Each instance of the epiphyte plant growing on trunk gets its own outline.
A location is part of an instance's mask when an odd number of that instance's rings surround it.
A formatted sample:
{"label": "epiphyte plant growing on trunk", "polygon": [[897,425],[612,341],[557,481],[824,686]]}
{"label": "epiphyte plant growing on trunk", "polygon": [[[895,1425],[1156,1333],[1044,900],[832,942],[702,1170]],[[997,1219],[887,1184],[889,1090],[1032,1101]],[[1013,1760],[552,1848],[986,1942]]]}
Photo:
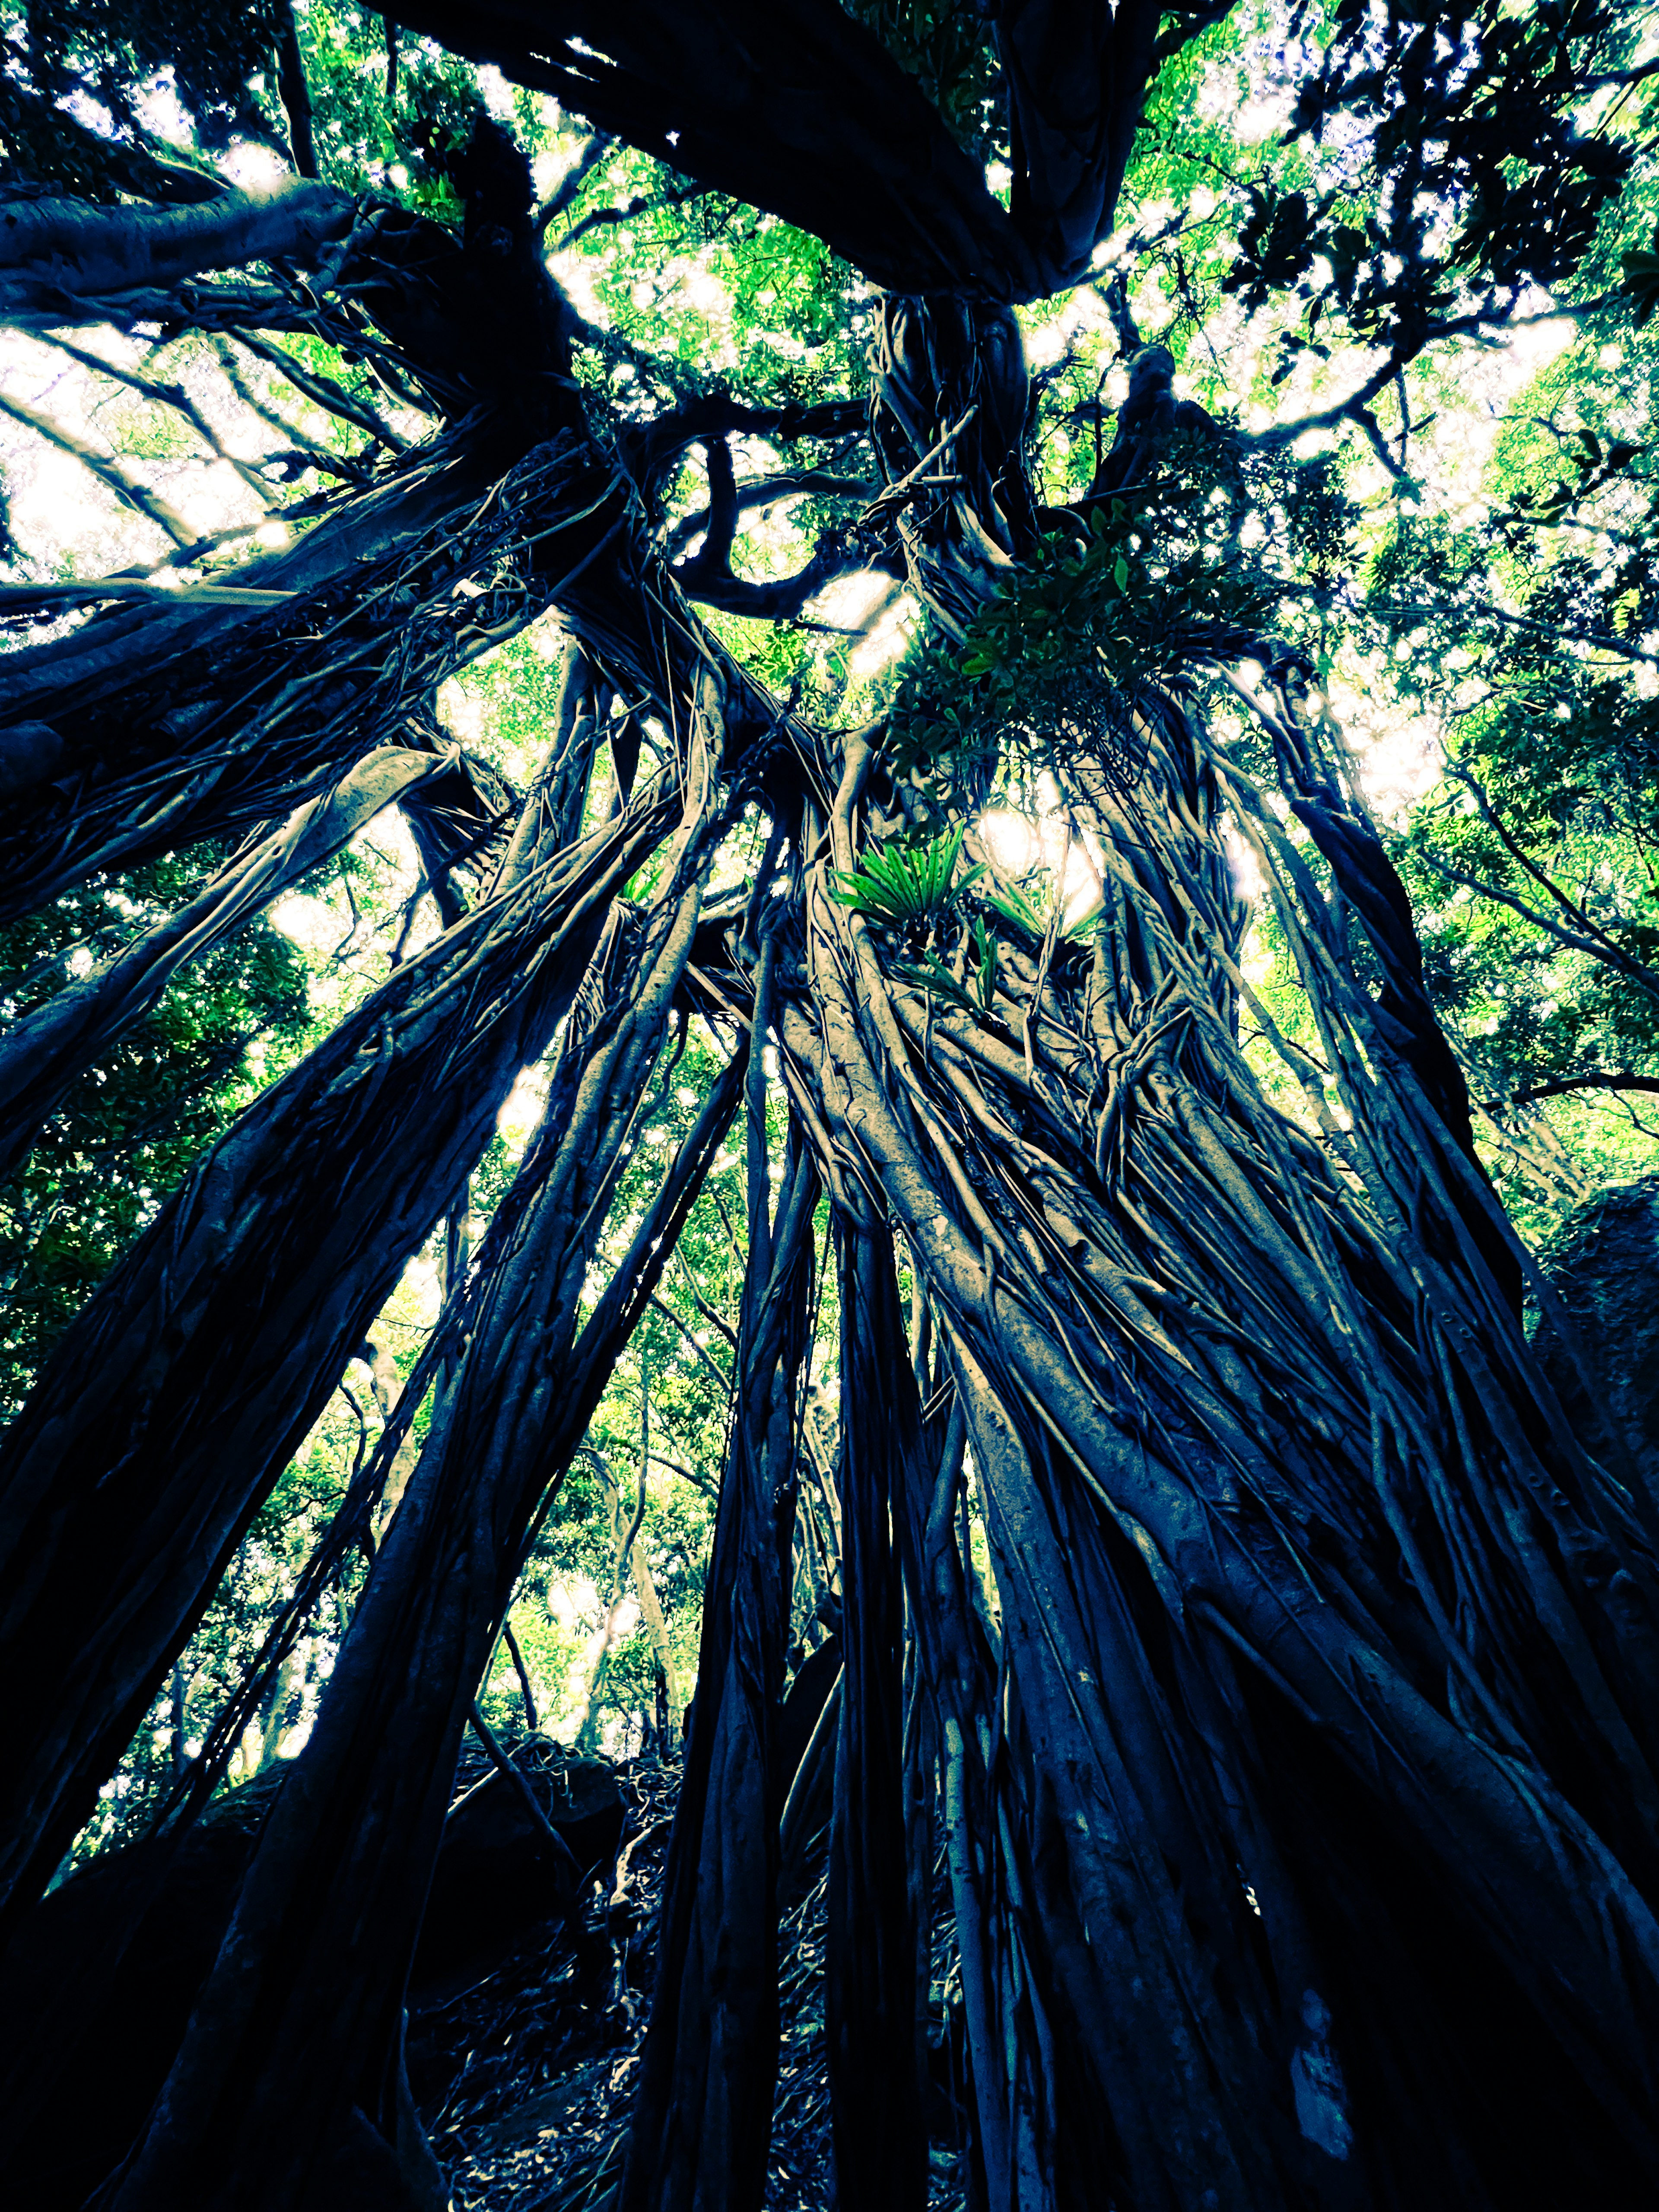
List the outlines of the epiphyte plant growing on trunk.
{"label": "epiphyte plant growing on trunk", "polygon": [[[1649,28],[1642,10],[1026,6],[954,19],[873,3],[393,6],[371,97],[362,19],[251,8],[174,76],[198,133],[188,159],[158,149],[136,88],[180,22],[33,11],[8,48],[5,301],[16,331],[223,450],[289,542],[229,559],[119,456],[27,401],[15,415],[165,541],[145,574],[18,577],[10,620],[52,629],[0,673],[5,912],[216,840],[223,880],[55,1001],[6,1097],[19,1156],[63,1109],[76,1054],[106,1052],[262,898],[396,799],[431,903],[360,1004],[234,1111],[63,1332],[0,1447],[0,1646],[22,1714],[8,1765],[1,1926],[21,1930],[407,1261],[467,1208],[469,1184],[520,1069],[547,1056],[548,1109],[324,1544],[375,1553],[308,1740],[248,1866],[227,1940],[101,2203],[303,2205],[369,2175],[388,2203],[441,2202],[404,2063],[401,2009],[461,1730],[611,1370],[651,1309],[678,1293],[670,1257],[739,1122],[746,1180],[731,1401],[655,1994],[617,2184],[629,2211],[758,2205],[777,2063],[780,1832],[793,1778],[780,1710],[817,1358],[821,1238],[833,1257],[842,1668],[830,1838],[830,2098],[843,2201],[926,2201],[928,2101],[917,2024],[935,1841],[948,1863],[972,2119],[957,2167],[975,2203],[1222,2209],[1510,2203],[1525,2187],[1635,2206],[1659,2183],[1659,1485],[1587,1370],[1573,1421],[1528,1338],[1549,1283],[1498,1200],[1409,889],[1419,866],[1373,817],[1336,708],[1377,669],[1426,696],[1526,639],[1550,702],[1598,655],[1632,778],[1652,660],[1638,436],[1600,439],[1567,499],[1517,501],[1498,552],[1431,544],[1401,613],[1402,545],[1448,487],[1431,430],[1462,363],[1554,316],[1592,383],[1645,343]],[[542,620],[562,635],[556,702],[511,763],[442,730],[433,707],[472,664]],[[723,1060],[625,1236],[613,1217],[649,1105],[696,1021]],[[208,403],[152,357],[177,346],[284,447],[235,455]],[[234,1731],[214,1729],[159,1830],[157,1866],[199,1812]],[[211,157],[232,132],[297,173],[268,192],[235,186]],[[1571,950],[1650,989],[1632,941],[1577,921]],[[1248,141],[1218,118],[1254,74],[1282,135]],[[45,2022],[18,2112],[69,2059],[70,2022]],[[902,596],[905,659],[872,672],[873,608]],[[1607,558],[1589,569],[1551,533],[1575,500]],[[1048,866],[999,859],[999,816],[1023,814]],[[963,1528],[975,1513],[998,1598],[994,1620]],[[291,1606],[265,1640],[262,1680],[299,1631]]]}
{"label": "epiphyte plant growing on trunk", "polygon": [[834,894],[838,902],[854,911],[888,923],[904,932],[927,933],[943,918],[985,871],[982,863],[957,873],[967,825],[960,824],[910,849],[898,844],[868,848]]}

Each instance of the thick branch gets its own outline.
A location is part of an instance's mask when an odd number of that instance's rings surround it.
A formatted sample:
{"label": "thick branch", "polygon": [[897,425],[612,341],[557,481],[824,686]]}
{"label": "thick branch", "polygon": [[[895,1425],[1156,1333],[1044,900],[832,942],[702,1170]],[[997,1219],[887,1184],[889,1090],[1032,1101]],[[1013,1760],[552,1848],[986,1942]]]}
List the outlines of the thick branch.
{"label": "thick branch", "polygon": [[227,193],[201,205],[179,209],[103,208],[60,198],[9,203],[0,212],[0,316],[58,307],[147,288],[166,289],[202,271],[225,270],[265,258],[311,262],[325,243],[344,235],[350,229],[355,206],[349,196],[313,180],[296,180],[264,190]]}
{"label": "thick branch", "polygon": [[[741,513],[775,505],[787,499],[805,495],[854,500],[865,507],[876,499],[881,489],[878,483],[839,475],[830,471],[804,470],[781,472],[751,480],[735,488],[735,507]],[[666,550],[672,558],[682,555],[692,538],[710,526],[710,509],[696,510],[675,524],[667,538]]]}
{"label": "thick branch", "polygon": [[1102,0],[1066,10],[1064,35],[1057,35],[1056,12],[1043,0],[1016,0],[996,15],[997,42],[1007,81],[1015,173],[1010,209],[1017,227],[1058,283],[1084,272],[1094,246],[1109,234],[1148,83],[1155,70],[1154,46],[1163,10],[1159,0],[1119,0],[1115,9]]}
{"label": "thick branch", "polygon": [[526,0],[398,0],[390,14],[476,61],[488,62],[653,155],[672,169],[774,213],[821,238],[878,283],[910,292],[964,292],[1001,299],[1036,296],[1051,279],[920,90],[869,30],[826,0],[570,0],[553,18]]}

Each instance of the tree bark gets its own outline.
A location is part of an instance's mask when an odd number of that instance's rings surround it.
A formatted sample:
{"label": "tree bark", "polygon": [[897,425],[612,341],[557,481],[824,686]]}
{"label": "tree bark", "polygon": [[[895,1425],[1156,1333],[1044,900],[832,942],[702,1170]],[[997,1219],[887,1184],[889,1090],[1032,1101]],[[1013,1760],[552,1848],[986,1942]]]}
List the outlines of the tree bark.
{"label": "tree bark", "polygon": [[314,181],[294,179],[269,188],[219,193],[198,204],[178,207],[97,207],[57,197],[10,202],[0,221],[0,318],[46,314],[72,320],[95,298],[100,306],[125,293],[152,288],[165,289],[188,276],[276,258],[310,265],[323,246],[349,231],[355,210],[350,196]]}
{"label": "tree bark", "polygon": [[[374,746],[400,741],[407,721],[422,727],[434,685],[546,609],[555,587],[593,561],[621,527],[621,490],[585,443],[566,435],[516,461],[495,439],[472,434],[318,526],[292,555],[248,565],[249,576],[295,596],[275,614],[204,609],[95,620],[58,647],[38,648],[7,668],[7,695],[17,712],[55,735],[57,749],[34,744],[40,779],[15,793],[0,842],[0,916],[21,913],[95,871],[128,868],[158,853],[261,823],[310,797]],[[482,598],[456,592],[462,580],[485,586]]]}
{"label": "tree bark", "polygon": [[665,890],[642,924],[613,927],[567,1024],[545,1116],[482,1253],[468,1349],[364,1592],[313,1731],[266,1826],[220,1955],[143,2140],[110,2200],[120,2212],[166,2204],[285,2209],[300,2203],[356,2143],[377,2141],[381,2164],[396,2164],[406,2202],[418,2204],[429,2162],[403,2095],[399,2057],[403,1998],[465,1717],[537,1522],[580,1441],[614,1362],[644,1309],[737,1103],[738,1069],[719,1079],[599,1307],[579,1329],[582,1291],[688,953],[720,818],[704,761],[694,774]]}
{"label": "tree bark", "polygon": [[[1088,2164],[1143,2203],[1406,2202],[1446,2142],[1502,2203],[1502,2176],[1550,2153],[1528,2094],[1483,2067],[1481,2094],[1503,2121],[1419,2074],[1416,2141],[1403,2150],[1384,2113],[1352,2102],[1345,2054],[1373,2055],[1367,2005],[1401,2016],[1397,1955],[1357,1934],[1338,1985],[1329,1942],[1342,1893],[1333,1862],[1310,1877],[1303,1835],[1357,1834],[1344,1793],[1357,1784],[1396,1869],[1368,1853],[1365,1878],[1399,1900],[1419,1879],[1456,1894],[1466,1938],[1455,1978],[1418,1952],[1425,2048],[1454,2054],[1472,2027],[1527,2003],[1555,2063],[1617,2134],[1603,2169],[1620,2203],[1656,2157],[1645,2113],[1655,2012],[1650,1671],[1643,1659],[1646,1551],[1630,1507],[1566,1433],[1466,1218],[1479,1186],[1447,1189],[1461,1155],[1404,1061],[1367,1030],[1364,1065],[1343,1041],[1372,1003],[1346,981],[1322,900],[1305,909],[1275,874],[1285,924],[1317,987],[1354,1131],[1350,1183],[1266,1109],[1242,1065],[1232,1020],[1231,898],[1201,751],[1179,719],[1153,727],[1140,783],[1091,790],[1108,868],[1109,911],[1088,991],[1042,1000],[1051,1042],[1031,1073],[1016,1046],[1023,1010],[944,1006],[887,979],[866,922],[824,908],[809,940],[824,1031],[793,1015],[785,1034],[803,1071],[823,1057],[826,1126],[894,1206],[940,1315],[985,1491],[1013,1680],[1008,1751],[1026,1775],[1008,1878],[1018,1921],[1042,1932],[1030,1978],[1047,2014],[1051,2117],[1034,2111],[1030,2159],[1012,2129],[1009,2163],[1083,2203]],[[831,825],[835,864],[849,868],[861,766],[855,743]],[[1294,1783],[1255,1749],[1262,1715],[1301,1729]],[[1441,1577],[1455,1573],[1486,1626],[1473,1648],[1450,1633]],[[1109,1078],[1104,1115],[1076,1092],[1092,1020]],[[1574,1563],[1594,1556],[1632,1577],[1632,1601],[1606,1606]],[[1259,827],[1270,872],[1290,864]]]}
{"label": "tree bark", "polygon": [[916,1938],[907,1858],[902,1721],[903,1593],[894,1532],[921,1518],[905,1494],[919,1471],[905,1446],[919,1443],[919,1422],[906,1422],[892,1401],[915,1389],[908,1361],[894,1357],[903,1341],[903,1322],[883,1224],[843,1220],[838,1226],[841,1328],[843,1678],[830,1861],[826,2018],[838,2202],[880,2212],[921,2212],[927,2197],[927,2137],[918,2070]]}
{"label": "tree bark", "polygon": [[219,1140],[63,1339],[0,1450],[0,1646],[9,1677],[27,1687],[28,1720],[9,1772],[1,1893],[13,1906],[43,1884],[200,1613],[243,1531],[357,1346],[407,1257],[457,1200],[517,1072],[541,1052],[572,1000],[612,899],[672,823],[676,799],[655,793],[586,842],[560,854],[568,825],[532,819],[527,868],[515,883],[391,977],[321,1048],[254,1103]]}
{"label": "tree bark", "polygon": [[787,1636],[799,1373],[805,1352],[817,1171],[793,1124],[775,1214],[769,1206],[763,1048],[772,1005],[769,947],[763,952],[748,1061],[749,1246],[741,1309],[737,1401],[705,1596],[697,1686],[665,1880],[656,1980],[620,2202],[628,2212],[682,2212],[718,2204],[734,2212],[758,2212],[763,2193],[778,2057],[776,1952],[778,1832],[784,1784],[775,1771],[772,1741]]}

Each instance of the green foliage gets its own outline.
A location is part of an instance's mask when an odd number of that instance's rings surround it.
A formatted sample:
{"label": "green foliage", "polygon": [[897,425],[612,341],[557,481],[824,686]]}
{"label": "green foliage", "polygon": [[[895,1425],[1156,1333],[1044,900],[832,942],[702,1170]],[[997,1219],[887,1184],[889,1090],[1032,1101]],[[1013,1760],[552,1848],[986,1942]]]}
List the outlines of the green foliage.
{"label": "green foliage", "polygon": [[[301,1036],[308,1015],[305,966],[295,946],[262,920],[174,979],[152,1012],[80,1079],[42,1133],[27,1163],[0,1191],[0,1279],[8,1285],[0,1332],[0,1405],[9,1412],[58,1332],[198,1155],[249,1095],[248,1053],[257,1041],[281,1045]],[[89,965],[198,890],[222,856],[210,849],[169,858],[113,884],[90,885],[0,931],[0,1011],[10,1020],[47,1000],[80,965]]]}
{"label": "green foliage", "polygon": [[1659,226],[1656,226],[1653,244],[1649,249],[1633,248],[1626,250],[1620,258],[1625,278],[1623,289],[1629,294],[1635,306],[1635,319],[1638,325],[1647,324],[1659,303]]}
{"label": "green foliage", "polygon": [[322,0],[310,0],[298,17],[301,47],[313,104],[314,137],[319,169],[325,179],[348,191],[392,193],[419,212],[450,224],[459,222],[461,206],[449,173],[448,161],[465,144],[483,105],[471,65],[424,40],[400,37],[395,81],[390,92],[385,23],[377,12]]}
{"label": "green foliage", "polygon": [[[1572,276],[1631,167],[1632,149],[1614,133],[1581,133],[1571,94],[1576,77],[1624,61],[1638,35],[1634,21],[1595,0],[1559,0],[1547,7],[1517,11],[1493,0],[1460,11],[1459,36],[1449,36],[1441,17],[1392,10],[1380,46],[1369,13],[1355,0],[1343,0],[1320,70],[1304,82],[1291,116],[1291,132],[1317,142],[1339,118],[1364,129],[1377,183],[1411,177],[1410,194],[1376,193],[1376,212],[1356,235],[1349,224],[1323,229],[1306,208],[1279,270],[1257,264],[1264,287],[1281,289],[1322,252],[1334,272],[1334,293],[1356,327],[1389,343],[1422,343],[1413,327],[1445,307],[1464,282],[1518,290],[1528,283],[1552,287]],[[1429,246],[1419,209],[1429,199],[1442,208],[1439,250]]]}
{"label": "green foliage", "polygon": [[1277,582],[1264,564],[1239,557],[1233,489],[1220,481],[1227,458],[1224,444],[1183,439],[1154,501],[1113,497],[1093,507],[1083,537],[1073,530],[1052,532],[975,618],[960,648],[937,636],[922,641],[900,682],[891,716],[890,755],[899,775],[924,775],[942,761],[1003,757],[1011,745],[1038,762],[1087,757],[1117,775],[1133,778],[1137,746],[1133,719],[1145,689],[1207,653],[1244,650],[1279,596]]}
{"label": "green foliage", "polygon": [[867,848],[852,872],[836,872],[835,897],[841,903],[873,920],[908,931],[933,926],[985,872],[982,865],[970,868],[959,880],[956,874],[967,825],[962,824],[914,848],[895,842]]}

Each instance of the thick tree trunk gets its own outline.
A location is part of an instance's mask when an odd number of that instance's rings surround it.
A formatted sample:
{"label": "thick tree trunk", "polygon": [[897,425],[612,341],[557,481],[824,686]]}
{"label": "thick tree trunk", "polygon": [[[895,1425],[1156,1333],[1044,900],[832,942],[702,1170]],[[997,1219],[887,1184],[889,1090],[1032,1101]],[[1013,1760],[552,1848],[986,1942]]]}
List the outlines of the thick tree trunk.
{"label": "thick tree trunk", "polygon": [[782,1789],[773,1745],[788,1625],[800,1370],[806,1350],[817,1170],[793,1121],[775,1217],[770,1207],[765,1125],[766,1079],[762,1050],[772,1006],[770,947],[763,953],[751,1035],[748,1088],[749,1244],[739,1326],[737,1400],[705,1596],[697,1686],[665,1881],[656,1981],[621,2199],[628,2212],[693,2212],[694,2207],[757,2212],[763,2193],[778,2057],[776,1898]]}
{"label": "thick tree trunk", "polygon": [[207,1601],[244,1528],[323,1403],[410,1254],[455,1202],[517,1072],[542,1051],[570,1001],[613,897],[672,823],[672,793],[649,796],[584,843],[561,853],[571,824],[530,819],[528,840],[503,865],[507,887],[392,977],[325,1044],[253,1104],[221,1139],[70,1328],[5,1439],[0,1456],[0,1649],[28,1716],[8,1771],[1,1895],[25,1901],[46,1880]]}
{"label": "thick tree trunk", "polygon": [[885,1237],[875,1223],[839,1224],[841,1334],[843,1678],[830,1861],[826,2022],[838,2202],[880,2212],[922,2212],[927,2196],[927,2139],[917,2063],[916,1936],[908,1875],[902,1745],[904,1604],[895,1532],[920,1519],[905,1494],[921,1469],[905,1446],[919,1444],[919,1422],[907,1422],[895,1399],[915,1399],[915,1381],[902,1352],[904,1329]]}
{"label": "thick tree trunk", "polygon": [[[1535,2196],[1635,2209],[1659,2185],[1659,1503],[1590,1393],[1581,1436],[1541,1378],[1517,1324],[1523,1265],[1473,1158],[1456,1071],[1433,1031],[1407,908],[1359,811],[1319,763],[1295,703],[1254,695],[1283,792],[1341,896],[1170,691],[1137,688],[1130,776],[1118,751],[1054,759],[1063,804],[1099,856],[1106,906],[1088,973],[1013,929],[975,1002],[920,985],[901,948],[830,897],[826,871],[897,825],[860,812],[869,748],[851,739],[805,883],[805,963],[775,1003],[779,940],[730,954],[732,1005],[751,1013],[749,1262],[733,1429],[705,1615],[701,1684],[667,1881],[658,1987],[624,2189],[629,2212],[755,2211],[775,2069],[775,1883],[781,1776],[772,1748],[787,1613],[810,1218],[819,1177],[868,1241],[848,1276],[847,1674],[837,1702],[842,1745],[831,2014],[842,2195],[915,2203],[913,1909],[902,1878],[894,1540],[939,1711],[947,1831],[988,2192],[995,2212],[1412,2212],[1450,2191],[1480,2212]],[[884,282],[878,438],[891,477],[933,466],[932,495],[906,510],[909,576],[948,635],[1034,542],[1037,517],[1018,461],[1026,392],[1017,329],[987,305],[1075,276],[1109,227],[1151,66],[1158,13],[1138,0],[1053,13],[1017,0],[999,13],[1016,179],[1007,214],[875,39],[826,0],[413,1],[392,10],[556,94],[678,168],[809,225]],[[21,1540],[46,1564],[17,1585],[38,1870],[52,1822],[114,1740],[76,1768],[67,1732],[135,1709],[116,1674],[153,1684],[245,1504],[205,1448],[250,1462],[294,1435],[397,1236],[421,1210],[385,1154],[417,1117],[398,1086],[438,1060],[390,1023],[367,1109],[339,1170],[304,1179],[307,1206],[338,1211],[311,1243],[269,1183],[292,1164],[286,1105],[227,1143],[70,1340],[13,1458]],[[340,548],[319,530],[316,590],[286,614],[112,617],[18,663],[0,776],[31,793],[14,855],[19,900],[316,790],[458,659],[442,517],[484,531],[464,558],[518,606],[559,599],[602,665],[682,696],[697,650],[670,596],[643,622],[622,491],[566,419],[556,578],[493,513],[411,478],[357,519],[437,528],[403,567],[375,542],[368,596],[343,581]],[[240,1986],[234,1943],[153,2136],[133,2201],[173,2201],[204,2148],[228,2140],[232,2084],[318,2082],[301,2039],[343,1987],[331,2127],[351,2095],[378,2156],[392,2158],[402,2106],[386,1966],[404,1955],[421,1850],[386,1888],[380,1988],[351,1982],[317,1929],[374,1907],[375,1856],[401,1806],[423,1836],[458,1723],[455,1656],[473,1653],[493,1598],[480,1564],[514,1547],[469,1522],[410,1516],[337,1707],[331,1774],[368,1779],[309,1813],[302,1791],[251,1892],[244,1932],[277,1972]],[[1320,1034],[1304,1080],[1320,1143],[1265,1100],[1237,1040],[1239,918],[1221,838],[1224,809],[1253,845]],[[925,1430],[908,1375],[882,1376],[869,1345],[902,1362],[890,1259],[874,1242],[889,1208],[925,1284],[955,1388],[948,1435]],[[467,1062],[465,1102],[416,1164],[451,1194],[475,1121],[533,1020],[509,1012]],[[952,1511],[966,1443],[982,1494],[1004,1623],[995,1654],[969,1604]],[[163,635],[137,769],[116,757],[113,654]],[[234,2171],[255,2197],[323,2138],[284,2147],[283,2096],[262,2100]],[[774,1030],[792,1105],[790,1156],[775,1222],[768,1204],[763,1047]],[[274,1380],[272,1273],[321,1313],[297,1383]],[[300,1931],[286,1983],[278,1938],[305,1867],[342,1876],[339,1912]],[[329,620],[334,694],[290,689],[271,649]],[[89,1589],[103,1684],[71,1670]],[[152,1584],[94,1548],[156,1540]],[[1375,996],[1357,979],[1351,911],[1382,963]],[[407,661],[390,599],[405,586],[422,610]],[[291,1095],[331,1112],[341,1067]],[[100,1423],[118,1459],[102,1522],[106,1463],[86,1440]],[[1136,433],[1140,463],[1158,459],[1158,423]]]}
{"label": "thick tree trunk", "polygon": [[[803,1073],[820,1063],[834,1170],[879,1177],[939,1308],[985,1492],[1012,1666],[1010,1735],[1025,1839],[1007,1869],[1020,1925],[1042,1931],[1031,1978],[1048,2019],[1054,2139],[1036,2142],[1036,2167],[1061,2203],[1085,2203],[1104,2171],[1138,2203],[1409,2203],[1447,2142],[1497,2201],[1529,2160],[1551,2156],[1530,2086],[1553,2068],[1602,2118],[1597,2174],[1620,2203],[1659,2167],[1647,2114],[1659,1995],[1655,1942],[1650,1559],[1629,1504],[1567,1435],[1468,1219],[1482,1198],[1442,1119],[1370,1019],[1318,896],[1310,911],[1285,886],[1267,811],[1233,781],[1318,1000],[1352,1127],[1346,1176],[1262,1103],[1231,1024],[1233,901],[1204,757],[1178,716],[1152,726],[1139,784],[1091,787],[1109,899],[1091,980],[1047,978],[1009,943],[995,1008],[942,1004],[888,978],[866,924],[826,903],[810,911],[823,1036],[792,1010],[785,1036]],[[1451,2055],[1480,2022],[1526,2013],[1532,2070],[1481,2065],[1478,2100],[1419,2072],[1413,2134],[1344,2087],[1350,2057],[1389,2051],[1401,2075],[1398,1936],[1366,1938],[1353,1882],[1372,1881],[1398,1930],[1422,1884],[1439,1887],[1465,1931],[1455,1973],[1407,1939],[1425,2005],[1420,2047]],[[832,823],[835,863],[850,868],[861,766],[855,744]],[[1377,1842],[1316,1861],[1307,1840],[1362,1835],[1348,1808],[1357,1789]],[[1256,1747],[1267,1724],[1297,1752],[1282,1767]]]}
{"label": "thick tree trunk", "polygon": [[642,926],[615,927],[567,1024],[544,1119],[482,1254],[467,1351],[361,1602],[312,1735],[267,1826],[216,1966],[146,2135],[111,2201],[124,2212],[181,2203],[290,2212],[314,2185],[339,2185],[370,2148],[418,2205],[428,2166],[402,2087],[399,2059],[403,1997],[464,1723],[538,1513],[575,1449],[615,1360],[646,1305],[738,1098],[739,1066],[719,1079],[599,1306],[580,1332],[580,1301],[614,1185],[689,953],[720,818],[706,758],[698,764],[665,890]]}

